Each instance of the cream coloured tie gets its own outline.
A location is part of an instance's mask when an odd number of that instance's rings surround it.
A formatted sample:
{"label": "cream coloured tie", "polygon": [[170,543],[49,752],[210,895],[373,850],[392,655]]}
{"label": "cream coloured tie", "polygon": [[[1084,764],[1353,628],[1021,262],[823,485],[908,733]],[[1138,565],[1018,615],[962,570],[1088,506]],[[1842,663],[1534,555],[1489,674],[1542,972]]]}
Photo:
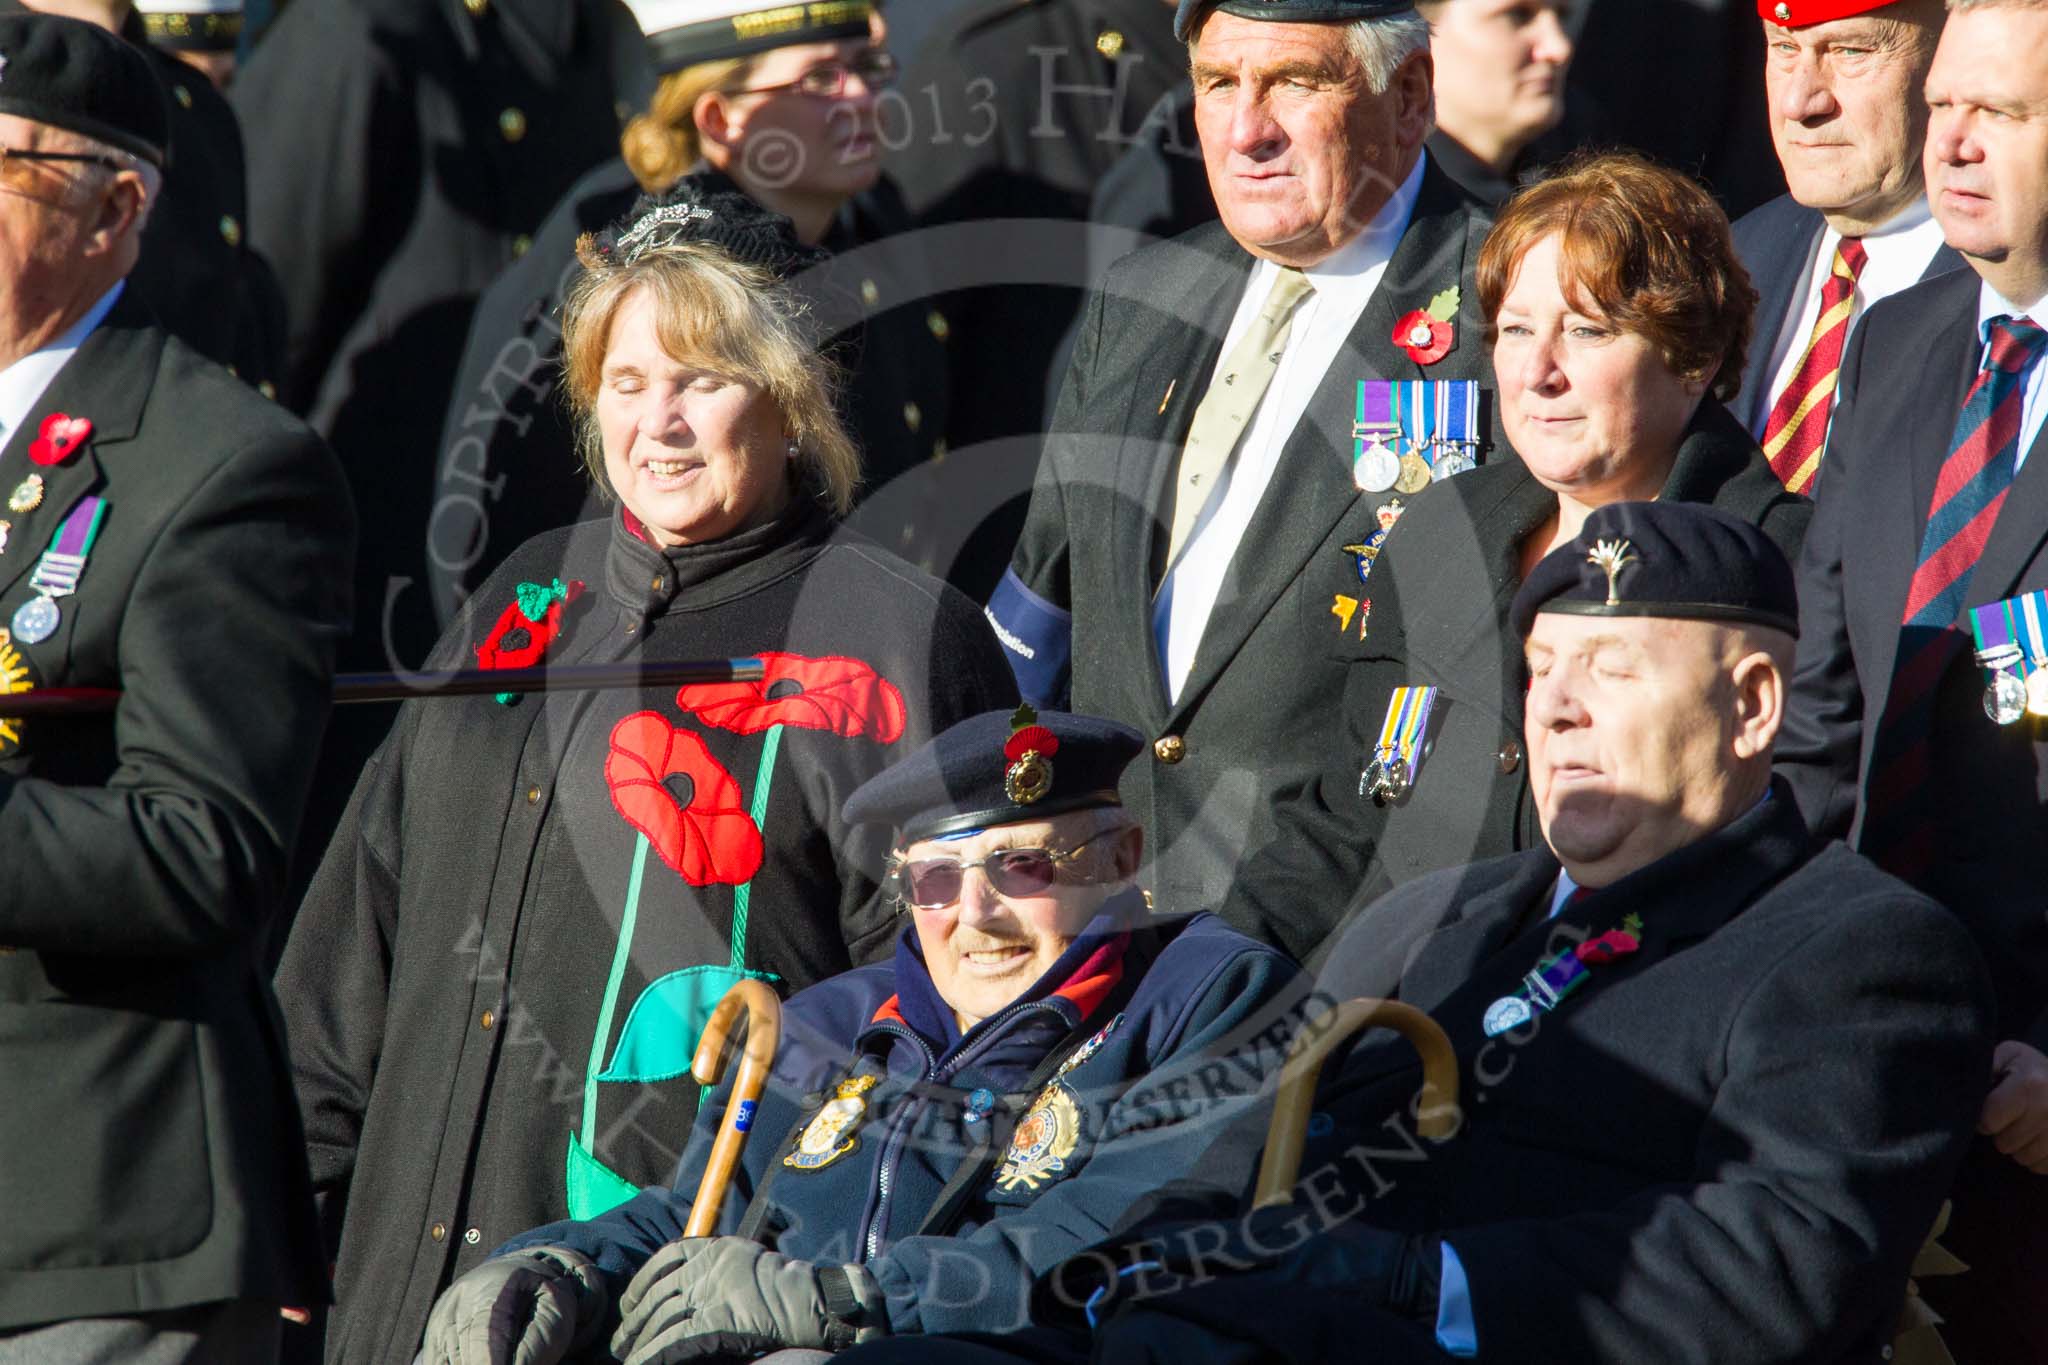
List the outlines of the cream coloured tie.
{"label": "cream coloured tie", "polygon": [[1173,519],[1166,563],[1171,568],[1192,533],[1202,511],[1217,486],[1222,469],[1247,428],[1273,378],[1288,343],[1294,311],[1314,288],[1300,269],[1282,268],[1255,320],[1226,358],[1197,408],[1178,468]]}

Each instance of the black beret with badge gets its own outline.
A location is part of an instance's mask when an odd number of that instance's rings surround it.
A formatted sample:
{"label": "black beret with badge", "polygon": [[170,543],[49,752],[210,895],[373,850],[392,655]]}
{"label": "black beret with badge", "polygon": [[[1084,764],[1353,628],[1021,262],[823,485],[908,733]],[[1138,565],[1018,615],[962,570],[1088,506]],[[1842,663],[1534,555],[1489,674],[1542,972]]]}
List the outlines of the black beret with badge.
{"label": "black beret with badge", "polygon": [[1037,712],[1027,705],[1014,711],[990,711],[956,723],[911,754],[866,781],[850,795],[842,812],[847,823],[893,825],[904,844],[1003,824],[1039,820],[1070,811],[1121,804],[1116,787],[1124,769],[1146,744],[1136,730],[1111,720],[1052,711]]}
{"label": "black beret with badge", "polygon": [[85,21],[32,12],[0,14],[0,113],[60,128],[89,137],[162,167],[169,141],[169,112],[165,93],[144,53],[115,35]]}
{"label": "black beret with badge", "polygon": [[869,36],[873,0],[693,0],[626,0],[648,41],[657,71],[664,74],[705,62],[745,57],[785,46]]}
{"label": "black beret with badge", "polygon": [[1390,17],[1415,12],[1415,0],[1178,0],[1174,24],[1175,38],[1183,42],[1187,41],[1199,18],[1212,9],[1238,17],[1264,21],[1305,23],[1312,22],[1335,23]]}
{"label": "black beret with badge", "polygon": [[1658,501],[1613,503],[1591,512],[1577,537],[1547,554],[1522,584],[1511,606],[1511,621],[1518,636],[1527,637],[1539,612],[1618,617],[1651,617],[1759,625],[1798,635],[1798,604],[1793,569],[1779,548],[1755,525],[1703,504]]}

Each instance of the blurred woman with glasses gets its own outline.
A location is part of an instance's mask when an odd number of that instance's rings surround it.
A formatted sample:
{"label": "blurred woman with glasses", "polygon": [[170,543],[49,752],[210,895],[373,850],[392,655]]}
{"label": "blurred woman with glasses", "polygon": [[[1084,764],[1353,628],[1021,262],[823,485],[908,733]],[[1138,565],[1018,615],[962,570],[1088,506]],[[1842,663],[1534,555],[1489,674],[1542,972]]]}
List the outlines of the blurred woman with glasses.
{"label": "blurred woman with glasses", "polygon": [[672,1179],[597,1219],[554,1223],[513,1238],[443,1294],[429,1319],[423,1361],[547,1364],[599,1343],[627,1362],[758,1355],[789,1365],[888,1334],[1011,1331],[1026,1325],[1033,1282],[1176,1179],[1233,1193],[1250,1179],[1250,1157],[1200,1161],[1227,1122],[1259,1123],[1259,1080],[1276,1071],[1301,986],[1293,963],[1206,915],[1160,920],[1133,883],[1143,839],[1117,799],[1118,776],[1146,741],[1117,722],[1023,708],[964,719],[852,793],[845,820],[895,832],[892,883],[908,917],[892,962],[858,969],[791,997],[784,1009],[780,1048],[715,1237],[681,1236],[726,1098],[705,1105]]}
{"label": "blurred woman with glasses", "polygon": [[[842,413],[863,456],[858,527],[892,551],[940,577],[952,566],[951,523],[924,504],[919,479],[901,477],[944,453],[950,324],[933,305],[928,265],[897,191],[879,169],[883,141],[910,128],[878,0],[843,0],[797,7],[798,23],[784,22],[785,0],[633,0],[658,80],[644,108],[624,128],[620,157],[579,180],[479,304],[443,428],[442,492],[432,533],[435,605],[444,622],[508,552],[535,534],[595,513],[590,490],[559,458],[573,440],[565,413],[553,394],[561,296],[578,238],[624,216],[643,193],[682,202],[735,191],[792,222],[798,238],[831,258],[803,271],[796,282],[819,320],[821,341],[848,372]],[[476,478],[496,492],[479,500]]]}

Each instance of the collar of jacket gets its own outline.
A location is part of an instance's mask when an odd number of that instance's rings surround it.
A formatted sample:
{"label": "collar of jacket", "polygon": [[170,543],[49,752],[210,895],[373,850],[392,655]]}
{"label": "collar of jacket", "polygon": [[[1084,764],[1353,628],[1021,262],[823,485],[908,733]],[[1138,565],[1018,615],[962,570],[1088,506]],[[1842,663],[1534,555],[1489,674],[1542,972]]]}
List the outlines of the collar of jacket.
{"label": "collar of jacket", "polygon": [[674,610],[698,610],[722,605],[805,567],[826,546],[835,525],[829,515],[811,499],[798,493],[781,516],[768,523],[716,541],[661,549],[642,539],[624,506],[612,519],[605,569],[606,593],[628,614],[644,621]]}
{"label": "collar of jacket", "polygon": [[583,13],[590,0],[494,0],[473,10],[459,0],[443,0],[443,8],[466,58],[474,63],[481,55],[486,27],[493,28],[503,36],[505,46],[520,66],[537,81],[550,83],[576,50]]}
{"label": "collar of jacket", "polygon": [[1127,968],[1139,965],[1129,961],[1132,915],[1144,913],[1141,893],[1129,891],[1112,898],[1053,965],[1009,1005],[962,1036],[950,1006],[940,996],[925,963],[914,926],[907,926],[899,939],[894,965],[897,993],[879,1007],[872,1023],[899,1022],[926,1041],[936,1056],[945,1056],[985,1031],[990,1023],[1034,1007],[1054,1008],[1071,1030],[1093,1016],[1123,980]]}
{"label": "collar of jacket", "polygon": [[1592,935],[1619,927],[1625,914],[1635,912],[1643,918],[1643,952],[1646,960],[1711,934],[1736,916],[1764,890],[1806,862],[1815,847],[1788,786],[1774,776],[1767,799],[1719,829],[1592,894],[1549,921],[1531,907],[1552,892],[1560,865],[1548,849],[1534,850],[1509,858],[1510,871],[1493,894],[1479,893],[1461,918],[1438,932],[1419,953],[1401,988],[1402,999],[1432,1012],[1478,972],[1482,964],[1504,951],[1525,970],[1556,924],[1569,924]]}

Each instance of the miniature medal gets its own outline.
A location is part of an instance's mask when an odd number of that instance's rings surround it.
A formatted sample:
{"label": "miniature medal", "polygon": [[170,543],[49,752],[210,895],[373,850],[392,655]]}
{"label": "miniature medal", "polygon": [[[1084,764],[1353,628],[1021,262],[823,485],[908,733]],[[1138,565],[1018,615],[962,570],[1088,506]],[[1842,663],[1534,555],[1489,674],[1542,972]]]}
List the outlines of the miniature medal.
{"label": "miniature medal", "polygon": [[1384,493],[1394,488],[1402,473],[1402,461],[1383,443],[1375,438],[1354,463],[1352,474],[1355,487],[1365,492]]}
{"label": "miniature medal", "polygon": [[797,1141],[796,1148],[782,1159],[785,1167],[802,1170],[822,1169],[854,1149],[857,1143],[854,1133],[865,1115],[867,1103],[863,1096],[878,1083],[878,1076],[862,1075],[839,1082],[834,1095],[807,1124]]}
{"label": "miniature medal", "polygon": [[1003,1164],[995,1176],[995,1183],[1012,1192],[1020,1186],[1035,1191],[1041,1183],[1048,1182],[1066,1172],[1066,1161],[1078,1145],[1081,1128],[1080,1112],[1070,1091],[1056,1079],[1040,1093],[1016,1128]]}
{"label": "miniature medal", "polygon": [[1105,1041],[1124,1021],[1124,1014],[1120,1012],[1073,1053],[1064,1059],[1052,1078],[1058,1080],[1086,1062],[1098,1051]]}

